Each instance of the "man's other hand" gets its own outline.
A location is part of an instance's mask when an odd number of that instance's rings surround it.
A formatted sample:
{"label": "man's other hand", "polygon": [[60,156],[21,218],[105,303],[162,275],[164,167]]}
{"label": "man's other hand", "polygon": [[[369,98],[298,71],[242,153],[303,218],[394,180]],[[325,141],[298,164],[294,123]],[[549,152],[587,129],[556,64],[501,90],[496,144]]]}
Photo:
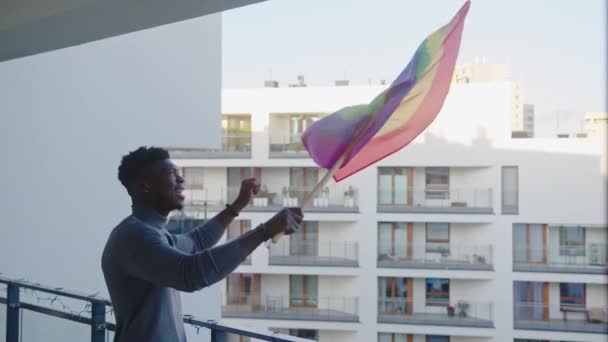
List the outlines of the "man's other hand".
{"label": "man's other hand", "polygon": [[260,189],[260,185],[255,178],[247,178],[242,181],[240,190],[238,196],[233,205],[240,211],[248,205],[252,199],[254,195],[258,193]]}

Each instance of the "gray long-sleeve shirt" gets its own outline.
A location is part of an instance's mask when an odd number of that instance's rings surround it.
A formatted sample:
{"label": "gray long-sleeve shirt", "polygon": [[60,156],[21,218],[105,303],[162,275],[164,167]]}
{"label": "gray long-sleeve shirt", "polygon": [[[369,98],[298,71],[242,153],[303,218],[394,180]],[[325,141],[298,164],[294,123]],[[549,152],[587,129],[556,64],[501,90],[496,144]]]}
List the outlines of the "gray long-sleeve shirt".
{"label": "gray long-sleeve shirt", "polygon": [[213,219],[187,234],[171,234],[165,228],[166,218],[153,210],[133,207],[133,214],[124,219],[111,233],[104,249],[102,257],[102,269],[113,305],[116,318],[116,327],[115,342],[182,342],[186,341],[182,315],[181,302],[178,290],[191,292],[210,285],[222,279],[235,269],[245,258],[239,239],[211,249],[222,236],[225,228]]}

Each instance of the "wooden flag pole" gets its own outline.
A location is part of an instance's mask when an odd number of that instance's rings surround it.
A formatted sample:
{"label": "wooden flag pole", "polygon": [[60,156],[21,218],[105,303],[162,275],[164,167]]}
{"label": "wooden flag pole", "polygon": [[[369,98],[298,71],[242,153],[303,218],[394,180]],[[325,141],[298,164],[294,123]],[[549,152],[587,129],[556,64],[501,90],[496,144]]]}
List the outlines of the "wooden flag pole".
{"label": "wooden flag pole", "polygon": [[[350,150],[350,149],[341,156],[331,169],[329,169],[320,181],[316,185],[310,193],[306,195],[300,207],[304,210],[304,209],[312,204],[313,200],[322,190],[327,183],[340,168],[341,167],[346,155]],[[275,243],[285,234],[280,233],[272,237],[272,242]]]}

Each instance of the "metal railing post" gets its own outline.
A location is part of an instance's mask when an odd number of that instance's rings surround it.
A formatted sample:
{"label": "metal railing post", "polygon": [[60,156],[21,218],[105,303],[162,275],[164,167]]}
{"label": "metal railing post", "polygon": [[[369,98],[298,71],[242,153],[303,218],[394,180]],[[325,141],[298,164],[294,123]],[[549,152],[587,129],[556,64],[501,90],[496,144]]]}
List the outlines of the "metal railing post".
{"label": "metal railing post", "polygon": [[92,302],[91,323],[91,342],[104,342],[106,337],[106,329],[105,324],[106,322],[105,317],[105,313],[106,307],[104,303],[98,302]]}
{"label": "metal railing post", "polygon": [[19,328],[21,323],[19,319],[20,301],[20,290],[18,285],[14,283],[7,283],[7,307],[6,330],[6,342],[19,342]]}
{"label": "metal railing post", "polygon": [[211,342],[226,342],[228,341],[227,337],[227,333],[225,331],[221,331],[216,329],[211,329]]}

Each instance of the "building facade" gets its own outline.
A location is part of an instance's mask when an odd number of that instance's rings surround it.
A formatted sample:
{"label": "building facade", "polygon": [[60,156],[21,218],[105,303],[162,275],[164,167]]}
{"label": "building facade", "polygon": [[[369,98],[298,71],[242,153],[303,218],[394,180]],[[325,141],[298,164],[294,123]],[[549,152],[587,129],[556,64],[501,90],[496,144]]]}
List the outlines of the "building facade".
{"label": "building facade", "polygon": [[[600,164],[602,149],[598,139],[511,139],[512,87],[511,82],[454,84],[439,116],[411,145],[339,183],[330,182],[305,211],[305,222],[298,232],[264,248],[260,248],[222,283],[222,320],[323,341],[395,342],[430,341],[606,341],[608,315],[606,175]],[[226,240],[260,224],[284,206],[297,206],[324,174],[308,156],[300,141],[301,134],[319,118],[344,106],[369,102],[383,87],[333,87],[264,88],[223,90],[222,103],[224,137],[222,149],[212,150],[172,149],[172,157],[182,169],[186,180],[188,206],[172,220],[173,230],[185,230],[188,224],[212,216],[235,198],[242,178],[254,176],[262,183],[261,191],[227,231]]]}

